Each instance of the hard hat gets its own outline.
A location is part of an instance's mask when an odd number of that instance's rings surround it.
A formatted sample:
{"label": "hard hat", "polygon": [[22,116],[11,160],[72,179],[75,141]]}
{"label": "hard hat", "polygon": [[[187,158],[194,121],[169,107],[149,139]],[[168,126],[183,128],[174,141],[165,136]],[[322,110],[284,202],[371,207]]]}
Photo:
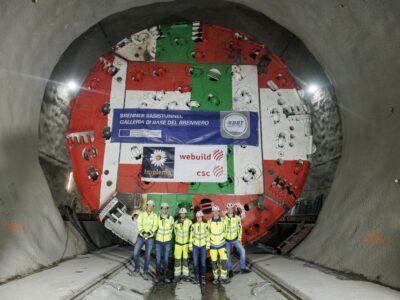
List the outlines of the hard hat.
{"label": "hard hat", "polygon": [[230,202],[228,203],[227,203],[226,207],[227,209],[232,208],[234,208],[234,204]]}
{"label": "hard hat", "polygon": [[212,206],[212,211],[220,211],[220,210],[219,206],[215,205]]}
{"label": "hard hat", "polygon": [[153,205],[154,207],[155,203],[154,201],[150,199],[150,200],[147,201],[147,205]]}
{"label": "hard hat", "polygon": [[168,203],[165,202],[161,204],[161,208],[169,208],[169,207]]}
{"label": "hard hat", "polygon": [[197,217],[203,217],[204,215],[204,213],[200,210],[201,211],[197,211],[196,216]]}
{"label": "hard hat", "polygon": [[180,208],[179,213],[185,213],[186,215],[187,211],[186,208],[182,207],[184,208]]}

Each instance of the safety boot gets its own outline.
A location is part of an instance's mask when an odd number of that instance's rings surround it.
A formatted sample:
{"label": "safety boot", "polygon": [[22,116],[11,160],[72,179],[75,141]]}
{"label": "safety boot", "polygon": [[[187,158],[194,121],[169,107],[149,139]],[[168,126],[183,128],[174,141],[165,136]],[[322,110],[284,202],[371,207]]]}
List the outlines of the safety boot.
{"label": "safety boot", "polygon": [[176,283],[180,282],[181,278],[180,276],[175,276],[173,281]]}
{"label": "safety boot", "polygon": [[140,271],[138,270],[134,270],[134,271],[129,273],[130,276],[133,277],[138,277],[140,275]]}
{"label": "safety boot", "polygon": [[252,271],[246,268],[245,269],[241,269],[241,274],[246,274],[251,272]]}
{"label": "safety boot", "polygon": [[201,276],[201,284],[204,285],[206,284],[206,276]]}
{"label": "safety boot", "polygon": [[199,279],[198,275],[195,275],[193,282],[193,284],[197,285],[198,283],[199,285]]}
{"label": "safety boot", "polygon": [[214,280],[212,282],[213,285],[218,285],[219,283],[219,279],[218,278],[214,278]]}
{"label": "safety boot", "polygon": [[156,273],[154,280],[155,283],[159,283],[161,275],[161,271],[162,270],[158,269],[157,268]]}
{"label": "safety boot", "polygon": [[226,278],[228,279],[223,279],[222,278],[221,283],[225,285],[230,283],[230,279]]}
{"label": "safety boot", "polygon": [[144,272],[142,278],[143,276],[143,279],[147,281],[148,280],[148,276],[147,272]]}
{"label": "safety boot", "polygon": [[228,272],[228,277],[231,278],[233,277],[233,271],[231,270],[229,271]]}

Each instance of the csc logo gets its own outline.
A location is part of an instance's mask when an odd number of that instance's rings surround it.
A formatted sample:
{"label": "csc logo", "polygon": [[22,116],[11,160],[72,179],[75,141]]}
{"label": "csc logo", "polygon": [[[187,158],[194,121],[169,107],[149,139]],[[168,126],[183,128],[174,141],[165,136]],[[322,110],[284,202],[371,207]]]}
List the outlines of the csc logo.
{"label": "csc logo", "polygon": [[197,176],[204,177],[210,176],[210,171],[197,171]]}

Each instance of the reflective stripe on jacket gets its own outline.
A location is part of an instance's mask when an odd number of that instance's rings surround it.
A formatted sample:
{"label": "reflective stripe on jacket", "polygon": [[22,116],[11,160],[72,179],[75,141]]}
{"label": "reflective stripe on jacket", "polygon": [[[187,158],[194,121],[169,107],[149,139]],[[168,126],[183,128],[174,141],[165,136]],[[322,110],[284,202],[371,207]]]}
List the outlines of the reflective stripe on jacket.
{"label": "reflective stripe on jacket", "polygon": [[212,218],[208,220],[208,232],[207,247],[213,249],[220,249],[220,248],[225,246],[225,236],[224,219],[220,217],[216,219]]}
{"label": "reflective stripe on jacket", "polygon": [[226,240],[229,241],[233,241],[238,239],[240,242],[242,238],[242,229],[241,220],[239,216],[235,216],[229,217],[227,214],[224,218],[224,222],[226,235]]}
{"label": "reflective stripe on jacket", "polygon": [[192,224],[192,221],[187,218],[186,218],[182,221],[179,217],[179,219],[175,221],[174,227],[175,239],[175,243],[182,245],[188,244],[189,242],[190,232],[190,228]]}
{"label": "reflective stripe on jacket", "polygon": [[154,237],[154,235],[157,229],[157,215],[153,212],[152,211],[149,215],[147,212],[148,211],[144,211],[139,214],[137,223],[138,225],[139,234],[143,237],[144,233],[148,233],[148,238],[150,238]]}
{"label": "reflective stripe on jacket", "polygon": [[198,222],[194,224],[193,224],[191,228],[190,237],[190,247],[194,246],[198,247],[202,247],[206,246],[207,243],[208,229],[207,223],[203,222]]}
{"label": "reflective stripe on jacket", "polygon": [[158,228],[156,236],[156,241],[163,242],[168,242],[172,240],[174,221],[173,217],[169,215],[168,216],[167,218],[163,218],[160,214],[158,218],[157,217]]}

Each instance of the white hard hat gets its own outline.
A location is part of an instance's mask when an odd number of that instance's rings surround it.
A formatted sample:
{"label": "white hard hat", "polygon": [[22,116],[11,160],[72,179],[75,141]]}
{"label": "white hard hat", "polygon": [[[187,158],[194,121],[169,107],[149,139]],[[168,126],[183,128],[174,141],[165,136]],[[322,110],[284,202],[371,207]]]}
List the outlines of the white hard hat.
{"label": "white hard hat", "polygon": [[186,215],[187,211],[186,208],[182,207],[181,209],[180,207],[179,213],[185,213]]}
{"label": "white hard hat", "polygon": [[212,211],[220,211],[220,210],[219,206],[215,205],[212,206]]}
{"label": "white hard hat", "polygon": [[155,203],[154,201],[150,199],[150,200],[147,201],[147,205],[153,205],[154,207]]}
{"label": "white hard hat", "polygon": [[203,217],[204,215],[204,213],[200,210],[201,211],[197,211],[196,216],[197,217]]}
{"label": "white hard hat", "polygon": [[234,208],[234,204],[230,202],[228,203],[227,203],[226,207],[227,209],[232,208]]}
{"label": "white hard hat", "polygon": [[169,207],[168,203],[164,202],[161,204],[161,208],[169,208]]}

